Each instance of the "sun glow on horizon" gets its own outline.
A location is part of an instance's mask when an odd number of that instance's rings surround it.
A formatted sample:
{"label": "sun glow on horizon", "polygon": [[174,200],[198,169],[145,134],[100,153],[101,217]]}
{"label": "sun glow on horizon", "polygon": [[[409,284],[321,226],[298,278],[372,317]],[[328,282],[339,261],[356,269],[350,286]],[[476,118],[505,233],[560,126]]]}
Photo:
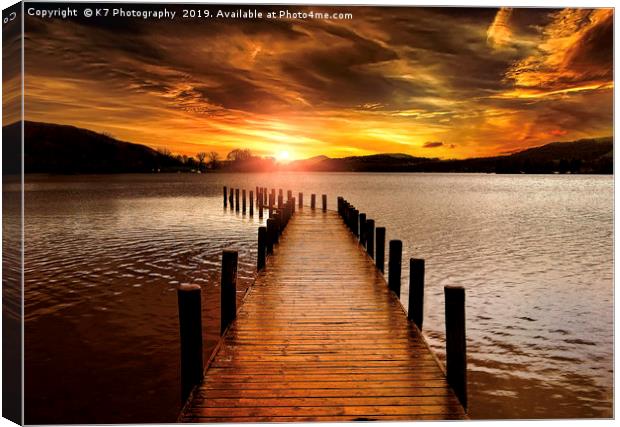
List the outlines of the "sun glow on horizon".
{"label": "sun glow on horizon", "polygon": [[276,156],[276,159],[281,162],[287,162],[291,160],[290,152],[286,150],[281,150],[283,151],[279,151]]}

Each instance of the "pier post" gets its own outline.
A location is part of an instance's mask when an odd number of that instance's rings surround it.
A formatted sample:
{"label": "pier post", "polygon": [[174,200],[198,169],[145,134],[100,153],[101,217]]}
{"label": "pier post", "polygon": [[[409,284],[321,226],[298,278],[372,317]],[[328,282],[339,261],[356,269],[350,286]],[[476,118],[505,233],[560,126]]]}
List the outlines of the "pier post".
{"label": "pier post", "polygon": [[259,219],[262,219],[263,217],[263,200],[262,191],[258,201],[258,207]]}
{"label": "pier post", "polygon": [[376,266],[381,273],[384,273],[385,268],[384,263],[385,265],[385,245],[386,231],[385,227],[376,227],[376,251],[375,262]]}
{"label": "pier post", "polygon": [[256,193],[255,192],[256,196],[256,204],[258,205],[260,194],[259,195],[260,191],[260,189],[257,185],[255,189]]}
{"label": "pier post", "polygon": [[296,201],[295,197],[292,197],[291,202],[292,200],[291,207],[291,213],[294,214],[296,210]]}
{"label": "pier post", "polygon": [[311,194],[311,209],[313,209],[314,210],[316,206],[316,196],[315,194]]}
{"label": "pier post", "polygon": [[233,198],[233,194],[234,192],[232,188],[231,188],[229,192],[229,204],[231,211],[233,210],[234,206]]}
{"label": "pier post", "polygon": [[225,185],[223,188],[223,202],[224,208],[227,208],[227,188]]}
{"label": "pier post", "polygon": [[253,217],[254,211],[254,197],[252,189],[249,193],[249,214],[252,218]]}
{"label": "pier post", "polygon": [[409,297],[408,319],[415,323],[419,330],[421,331],[423,326],[424,304],[424,285],[425,263],[424,259],[417,259],[411,258],[410,261]]}
{"label": "pier post", "polygon": [[257,262],[257,271],[260,271],[264,269],[266,264],[267,236],[267,228],[263,226],[258,228],[258,239]]}
{"label": "pier post", "polygon": [[301,192],[299,192],[298,197],[298,207],[301,209],[303,206],[303,193]]}
{"label": "pier post", "polygon": [[235,189],[235,211],[237,211],[237,213],[240,209],[239,193],[239,189]]}
{"label": "pier post", "polygon": [[271,193],[269,196],[269,206],[268,204],[269,212],[269,216],[270,218],[273,214],[274,197],[273,193],[272,195]]}
{"label": "pier post", "polygon": [[366,214],[364,213],[359,213],[359,241],[362,246],[366,245],[365,244],[366,224]]}
{"label": "pier post", "polygon": [[244,188],[242,191],[242,212],[245,216],[246,212],[246,191]]}
{"label": "pier post", "polygon": [[238,253],[237,251],[229,250],[224,250],[222,254],[221,287],[221,299],[220,303],[221,309],[221,335],[223,335],[226,329],[235,318],[236,316],[236,293],[237,275]]}
{"label": "pier post", "polygon": [[203,377],[203,350],[202,327],[201,296],[201,289],[199,285],[191,284],[182,284],[177,289],[180,335],[181,363],[181,401],[184,403],[188,398],[190,393],[194,387],[202,381]]}
{"label": "pier post", "polygon": [[268,218],[266,222],[267,234],[267,243],[266,248],[267,254],[272,254],[273,252],[273,248],[275,237],[274,239],[275,231],[275,220],[272,218]]}
{"label": "pier post", "polygon": [[365,235],[366,243],[366,249],[369,256],[374,259],[374,243],[375,225],[375,221],[372,219],[366,219],[366,231]]}
{"label": "pier post", "polygon": [[279,194],[278,197],[277,201],[277,205],[278,209],[281,209],[283,205],[283,198],[282,194]]}
{"label": "pier post", "polygon": [[466,340],[465,315],[465,291],[463,287],[459,286],[444,286],[445,302],[446,349],[446,359],[447,379],[462,405],[467,408],[467,379]]}
{"label": "pier post", "polygon": [[325,212],[327,209],[327,196],[328,195],[324,194],[322,196],[322,210]]}
{"label": "pier post", "polygon": [[402,241],[398,240],[390,240],[389,245],[389,262],[388,266],[389,270],[388,275],[388,287],[400,298],[402,259]]}
{"label": "pier post", "polygon": [[287,200],[291,200],[292,198],[292,190],[287,190]]}
{"label": "pier post", "polygon": [[353,208],[353,225],[352,223],[354,235],[359,238],[360,234],[360,227],[359,229],[360,221],[360,217],[359,210]]}
{"label": "pier post", "polygon": [[273,240],[274,245],[279,243],[279,237],[281,229],[281,214],[279,210],[275,212],[274,212],[273,216],[274,222],[274,228],[275,232],[273,238],[274,236],[274,242]]}

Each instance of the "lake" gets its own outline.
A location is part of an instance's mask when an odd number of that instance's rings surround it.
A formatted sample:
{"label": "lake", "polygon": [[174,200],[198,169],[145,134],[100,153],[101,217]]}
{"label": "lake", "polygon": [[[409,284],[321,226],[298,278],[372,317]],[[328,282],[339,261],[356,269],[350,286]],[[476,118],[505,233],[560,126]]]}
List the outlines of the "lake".
{"label": "lake", "polygon": [[[425,336],[442,359],[444,352],[443,285],[463,285],[466,290],[470,417],[475,418],[524,418],[611,417],[613,384],[613,176],[541,175],[309,173],[239,174],[220,173],[197,175],[26,176],[25,195],[25,421],[30,424],[59,423],[174,422],[180,409],[179,351],[176,288],[181,282],[202,284],[206,353],[210,352],[219,336],[219,274],[221,251],[226,248],[239,249],[239,298],[253,280],[256,256],[256,233],[261,221],[222,208],[222,185],[253,190],[257,186],[305,192],[304,202],[310,203],[310,193],[329,194],[328,207],[335,209],[337,196],[343,196],[387,231],[387,239],[402,239],[404,261],[412,257],[426,259]],[[403,262],[403,302],[408,300],[408,262]]]}

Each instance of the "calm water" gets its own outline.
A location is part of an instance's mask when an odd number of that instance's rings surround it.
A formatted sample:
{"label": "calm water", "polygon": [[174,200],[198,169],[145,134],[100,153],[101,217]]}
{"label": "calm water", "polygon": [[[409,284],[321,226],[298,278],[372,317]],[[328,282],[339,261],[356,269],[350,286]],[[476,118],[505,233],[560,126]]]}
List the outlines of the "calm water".
{"label": "calm water", "polygon": [[[387,229],[388,237],[403,240],[405,260],[413,256],[426,259],[425,333],[438,354],[443,355],[443,285],[460,284],[467,288],[470,414],[473,418],[612,417],[613,349],[613,178],[593,176],[517,176],[413,174],[290,174],[141,175],[137,176],[27,177],[25,200],[26,266],[26,423],[79,422],[172,422],[180,409],[179,395],[178,330],[175,287],[180,283],[203,284],[205,332],[209,351],[217,340],[219,320],[218,298],[220,254],[225,247],[240,250],[240,297],[253,278],[257,221],[222,209],[221,185],[253,188],[257,185],[303,191],[309,203],[309,193],[328,193],[330,208],[341,194]],[[403,302],[407,301],[408,263],[403,268]]]}

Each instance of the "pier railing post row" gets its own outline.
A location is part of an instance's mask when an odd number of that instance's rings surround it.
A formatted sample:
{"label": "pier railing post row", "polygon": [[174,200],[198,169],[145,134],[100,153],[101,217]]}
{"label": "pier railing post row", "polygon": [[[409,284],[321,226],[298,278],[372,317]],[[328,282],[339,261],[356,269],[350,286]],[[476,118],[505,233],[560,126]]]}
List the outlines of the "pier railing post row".
{"label": "pier railing post row", "polygon": [[376,227],[376,246],[375,263],[378,270],[384,273],[385,269],[385,245],[386,231],[385,227]]}
{"label": "pier railing post row", "polygon": [[237,211],[237,213],[240,209],[240,203],[239,199],[240,199],[239,189],[235,189],[235,211]]}
{"label": "pier railing post row", "polygon": [[314,210],[316,206],[316,196],[315,194],[311,194],[311,209],[313,209]]}
{"label": "pier railing post row", "polygon": [[454,391],[463,407],[467,408],[467,370],[466,347],[465,306],[465,291],[463,287],[459,286],[444,286],[445,304],[446,347],[446,359],[447,381]]}
{"label": "pier railing post row", "polygon": [[401,279],[402,261],[402,241],[398,240],[390,240],[389,245],[389,262],[388,266],[389,270],[388,275],[388,287],[400,298]]}
{"label": "pier railing post row", "polygon": [[322,211],[324,211],[324,213],[327,209],[327,196],[326,194],[322,194]]}
{"label": "pier railing post row", "polygon": [[201,382],[204,374],[203,357],[202,321],[201,300],[201,289],[199,285],[191,284],[182,284],[177,289],[180,334],[181,380],[181,401],[184,403],[188,398],[193,388]]}
{"label": "pier railing post row", "polygon": [[375,225],[375,221],[372,219],[367,219],[366,224],[366,231],[365,236],[366,246],[366,250],[369,256],[374,259],[374,245]]}
{"label": "pier railing post row", "polygon": [[424,287],[425,261],[422,259],[418,259],[410,258],[410,265],[409,290],[409,299],[408,318],[415,323],[419,330],[421,331],[423,326],[424,306]]}
{"label": "pier railing post row", "polygon": [[238,251],[224,250],[222,254],[221,287],[221,299],[220,303],[221,313],[221,334],[223,334],[232,321],[236,318],[236,291],[237,277]]}
{"label": "pier railing post row", "polygon": [[253,217],[254,211],[254,197],[252,189],[249,193],[249,214],[252,218]]}
{"label": "pier railing post row", "polygon": [[258,228],[257,266],[257,271],[260,271],[264,269],[266,265],[267,243],[267,229],[264,225]]}
{"label": "pier railing post row", "polygon": [[299,209],[302,209],[303,207],[303,194],[304,193],[300,192],[298,194],[298,205]]}
{"label": "pier railing post row", "polygon": [[227,208],[227,187],[225,186],[223,186],[223,204],[224,208]]}

